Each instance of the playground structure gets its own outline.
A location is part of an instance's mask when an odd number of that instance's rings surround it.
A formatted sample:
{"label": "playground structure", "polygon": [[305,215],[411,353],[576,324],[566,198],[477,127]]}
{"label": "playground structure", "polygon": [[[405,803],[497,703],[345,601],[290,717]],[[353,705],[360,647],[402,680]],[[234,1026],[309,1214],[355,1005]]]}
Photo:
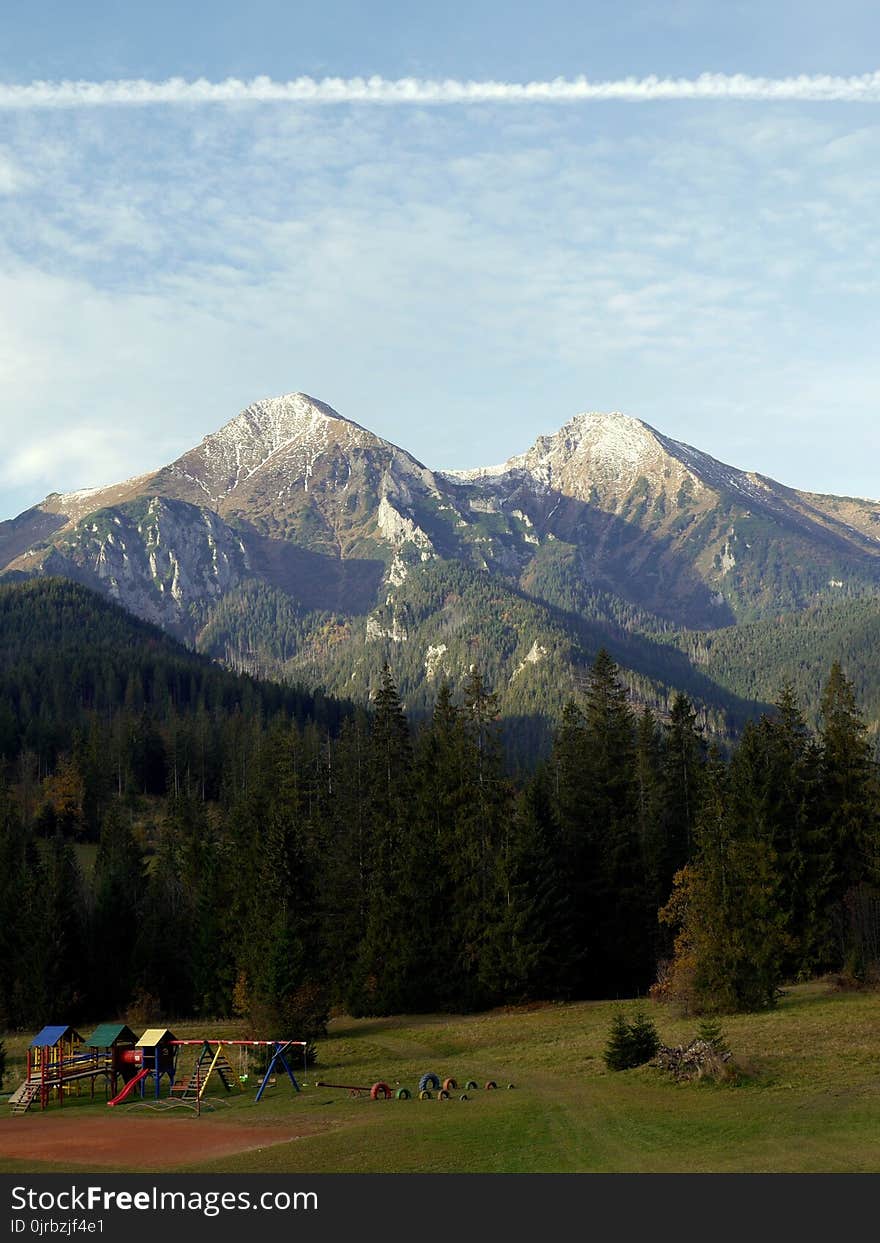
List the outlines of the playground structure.
{"label": "playground structure", "polygon": [[[266,1064],[254,1101],[259,1103],[267,1087],[275,1083],[277,1074],[286,1074],[296,1092],[301,1090],[290,1064],[290,1052],[302,1048],[305,1063],[306,1042],[289,1040],[235,1040],[223,1038],[178,1039],[168,1028],[150,1028],[138,1040],[129,1027],[119,1023],[102,1023],[85,1041],[71,1025],[48,1025],[40,1031],[28,1047],[27,1076],[8,1100],[14,1114],[25,1114],[36,1101],[42,1111],[47,1109],[53,1097],[63,1106],[65,1095],[79,1094],[86,1085],[94,1098],[96,1083],[103,1081],[108,1106],[115,1107],[136,1094],[144,1101],[148,1094],[158,1103],[162,1097],[162,1079],[168,1077],[168,1092],[165,1100],[198,1107],[211,1080],[220,1083],[226,1092],[244,1091],[248,1076],[244,1071],[246,1051],[265,1050]],[[178,1073],[181,1054],[195,1049],[195,1060],[187,1073]],[[241,1067],[237,1074],[229,1058],[237,1052]]]}

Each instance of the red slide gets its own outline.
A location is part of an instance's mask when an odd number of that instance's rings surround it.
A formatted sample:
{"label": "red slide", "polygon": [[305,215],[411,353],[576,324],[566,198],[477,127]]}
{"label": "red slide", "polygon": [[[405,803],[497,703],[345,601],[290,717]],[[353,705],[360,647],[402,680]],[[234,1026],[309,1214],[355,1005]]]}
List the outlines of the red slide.
{"label": "red slide", "polygon": [[112,1099],[107,1102],[108,1106],[112,1107],[123,1101],[137,1084],[141,1081],[150,1073],[150,1069],[143,1069],[135,1077],[128,1081],[120,1092]]}

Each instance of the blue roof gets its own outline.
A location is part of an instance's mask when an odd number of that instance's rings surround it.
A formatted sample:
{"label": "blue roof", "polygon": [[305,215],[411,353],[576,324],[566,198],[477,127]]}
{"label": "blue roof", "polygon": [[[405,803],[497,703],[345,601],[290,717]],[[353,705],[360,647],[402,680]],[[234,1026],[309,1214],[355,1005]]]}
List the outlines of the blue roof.
{"label": "blue roof", "polygon": [[79,1034],[69,1025],[50,1025],[43,1028],[31,1042],[29,1047],[51,1047],[70,1035],[76,1042],[81,1040]]}

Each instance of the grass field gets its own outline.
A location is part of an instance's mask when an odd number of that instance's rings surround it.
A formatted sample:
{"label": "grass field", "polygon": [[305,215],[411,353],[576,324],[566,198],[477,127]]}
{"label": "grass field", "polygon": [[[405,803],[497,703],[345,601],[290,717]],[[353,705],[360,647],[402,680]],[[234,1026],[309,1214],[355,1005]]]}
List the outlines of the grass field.
{"label": "grass field", "polygon": [[[197,1118],[182,1110],[161,1115],[138,1106],[113,1109],[85,1097],[21,1117],[0,1116],[0,1171],[131,1169],[256,1172],[880,1171],[880,993],[843,994],[817,983],[790,988],[773,1013],[729,1018],[723,1023],[740,1072],[736,1085],[678,1084],[653,1067],[612,1074],[603,1065],[602,1052],[616,1002],[555,1005],[477,1015],[334,1020],[300,1096],[283,1080],[256,1106],[253,1088]],[[499,1084],[499,1091],[471,1091],[468,1100],[380,1101],[315,1086],[317,1079],[368,1085],[380,1079],[414,1089],[424,1071]],[[684,1042],[694,1034],[695,1022],[650,1008],[665,1044]],[[174,1026],[178,1035],[235,1034],[232,1026],[183,1024]],[[12,1060],[22,1057],[27,1037],[6,1037]],[[12,1064],[6,1087],[14,1087],[20,1077]]]}

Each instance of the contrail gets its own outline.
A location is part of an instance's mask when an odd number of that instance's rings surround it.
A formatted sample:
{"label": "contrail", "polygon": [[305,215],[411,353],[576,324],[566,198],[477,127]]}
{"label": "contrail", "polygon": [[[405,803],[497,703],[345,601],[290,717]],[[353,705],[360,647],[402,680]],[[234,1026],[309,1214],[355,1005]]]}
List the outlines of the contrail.
{"label": "contrail", "polygon": [[247,81],[232,78],[221,81],[170,79],[159,82],[140,79],[103,81],[35,81],[29,84],[0,84],[0,109],[75,108],[114,105],[147,105],[256,103],[430,105],[501,103],[702,100],[846,102],[880,102],[880,71],[856,76],[804,75],[780,79],[706,73],[691,79],[650,77],[591,82],[585,77],[523,83],[369,77],[315,79],[303,76],[284,83],[263,76]]}

